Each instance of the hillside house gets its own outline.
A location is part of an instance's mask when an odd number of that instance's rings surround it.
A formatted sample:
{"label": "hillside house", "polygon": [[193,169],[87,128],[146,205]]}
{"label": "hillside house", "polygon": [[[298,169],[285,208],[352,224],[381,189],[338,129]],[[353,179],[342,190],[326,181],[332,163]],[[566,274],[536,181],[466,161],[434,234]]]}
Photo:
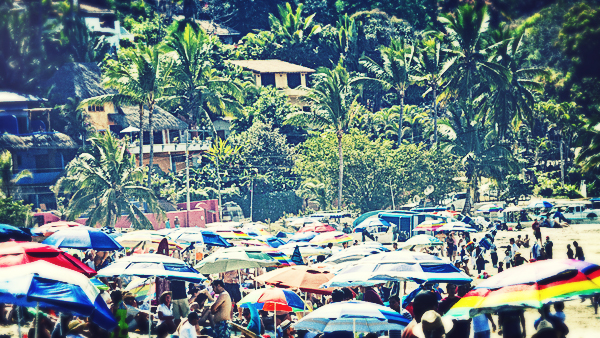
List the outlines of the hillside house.
{"label": "hillside house", "polygon": [[306,91],[298,87],[308,87],[307,82],[307,75],[316,71],[314,69],[279,60],[271,59],[273,60],[229,60],[230,63],[241,67],[252,72],[257,86],[274,86],[278,89],[282,90],[288,97],[291,103],[298,106],[304,107],[306,103],[301,99],[306,95]]}
{"label": "hillside house", "polygon": [[119,45],[121,40],[125,39],[134,42],[134,35],[130,33],[124,28],[122,27],[113,10],[101,8],[82,3],[79,6],[80,13],[84,21],[90,32],[94,34],[106,36],[106,41],[112,46],[117,49],[119,49]]}
{"label": "hillside house", "polygon": [[[77,98],[81,100],[92,97],[113,93],[115,91],[103,87],[100,68],[96,64],[90,63],[70,63],[62,66],[47,83],[47,88],[50,88],[50,101],[55,104],[66,104],[70,98]],[[153,112],[154,146],[154,163],[164,172],[180,170],[185,166],[185,137],[188,124],[169,113],[160,107],[156,106]],[[116,106],[110,102],[100,106],[87,105],[86,110],[91,127],[97,131],[110,131],[118,135],[129,136],[131,141],[129,151],[139,157],[139,132],[123,133],[121,132],[128,127],[139,128],[139,106]],[[146,165],[149,161],[150,141],[148,118],[148,108],[145,106],[143,120],[143,160]],[[210,147],[210,142],[198,139],[194,141],[190,141],[189,150],[193,155],[206,150]]]}
{"label": "hillside house", "polygon": [[64,169],[66,164],[74,157],[79,145],[67,135],[51,130],[50,109],[39,107],[47,100],[33,96],[0,90],[0,150],[7,150],[11,152],[13,163],[13,174],[25,169],[32,173],[33,178],[25,178],[17,182],[17,190],[15,195],[37,208],[56,208],[56,203],[54,195],[50,190],[50,186],[53,185]]}

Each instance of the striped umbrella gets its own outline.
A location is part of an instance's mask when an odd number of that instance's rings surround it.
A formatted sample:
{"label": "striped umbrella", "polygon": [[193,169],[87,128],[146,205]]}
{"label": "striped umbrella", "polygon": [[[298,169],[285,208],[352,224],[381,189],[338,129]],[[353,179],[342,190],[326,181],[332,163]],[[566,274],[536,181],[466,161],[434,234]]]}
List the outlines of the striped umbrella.
{"label": "striped umbrella", "polygon": [[229,240],[248,240],[253,239],[253,237],[240,230],[218,229],[214,229],[214,232],[221,236],[223,238]]}
{"label": "striped umbrella", "polygon": [[412,237],[406,241],[402,243],[400,243],[400,247],[402,248],[419,247],[428,247],[432,246],[443,245],[443,244],[440,240],[435,237],[428,235],[417,235]]}
{"label": "striped umbrella", "polygon": [[415,227],[413,231],[434,231],[438,228],[446,224],[443,219],[434,219],[432,220],[427,220],[419,224]]}
{"label": "striped umbrella", "polygon": [[58,231],[62,229],[66,229],[72,227],[76,227],[84,225],[76,222],[66,221],[57,221],[55,222],[48,223],[37,228],[32,230],[32,234],[42,236],[49,236]]}
{"label": "striped umbrella", "polygon": [[353,241],[352,237],[342,232],[338,231],[332,231],[328,232],[322,233],[314,237],[309,243],[319,245],[325,245],[330,243],[337,244]]}
{"label": "striped umbrella", "polygon": [[291,259],[288,255],[274,248],[268,247],[261,247],[260,249],[279,262],[281,267],[285,267],[292,266],[296,265]]}
{"label": "striped umbrella", "polygon": [[393,330],[403,330],[408,324],[410,320],[391,309],[377,304],[361,301],[348,301],[329,304],[315,310],[300,320],[294,327],[297,330],[307,330],[315,332],[331,332],[346,331],[353,332],[355,337],[357,332],[377,332]]}
{"label": "striped umbrella", "polygon": [[251,304],[259,304],[258,310],[259,309],[266,311],[282,311],[295,312],[304,311],[305,305],[302,299],[294,292],[286,289],[276,288],[272,288],[270,287],[253,291],[241,299],[238,303],[242,307],[247,307]]}
{"label": "striped umbrella", "polygon": [[582,296],[588,296],[600,294],[600,266],[588,262],[576,260],[544,260],[515,267],[504,271],[482,282],[469,292],[452,307],[446,316],[459,319],[464,318],[474,317],[482,313],[491,313],[505,309],[540,308],[544,305],[574,299],[578,299]]}
{"label": "striped umbrella", "polygon": [[476,211],[479,212],[484,213],[499,212],[503,210],[503,208],[495,204],[487,204],[482,206]]}
{"label": "striped umbrella", "polygon": [[137,302],[142,302],[149,297],[153,298],[156,291],[156,284],[149,278],[144,278],[136,277],[129,283],[125,289],[125,291],[129,292],[135,296]]}

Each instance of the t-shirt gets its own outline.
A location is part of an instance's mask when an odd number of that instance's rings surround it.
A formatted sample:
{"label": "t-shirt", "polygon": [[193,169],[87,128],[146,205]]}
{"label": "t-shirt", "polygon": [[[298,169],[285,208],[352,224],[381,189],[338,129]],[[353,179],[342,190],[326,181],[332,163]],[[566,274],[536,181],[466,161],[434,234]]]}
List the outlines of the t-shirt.
{"label": "t-shirt", "polygon": [[401,338],[418,338],[413,332],[417,324],[415,320],[412,320],[405,328],[402,333],[402,334]]}
{"label": "t-shirt", "polygon": [[181,327],[179,337],[182,338],[197,338],[196,329],[193,325],[191,325],[189,321],[188,321]]}
{"label": "t-shirt", "polygon": [[518,248],[516,244],[512,244],[511,247],[511,256],[514,258],[515,255],[518,250]]}
{"label": "t-shirt", "polygon": [[559,319],[563,322],[566,320],[566,316],[564,312],[554,312],[556,313],[551,314],[555,317]]}
{"label": "t-shirt", "polygon": [[[157,310],[157,314],[158,312],[162,312],[162,315],[165,316],[173,316],[172,311],[172,303],[170,307],[168,307],[163,303],[162,303],[158,306]],[[163,321],[163,320],[158,319],[158,325],[160,325]]]}
{"label": "t-shirt", "polygon": [[536,241],[532,247],[531,246],[531,251],[533,259],[538,259],[540,255],[540,246],[537,241]]}
{"label": "t-shirt", "polygon": [[485,314],[481,314],[474,317],[472,322],[473,324],[473,331],[476,332],[483,332],[490,331],[489,321],[486,315]]}
{"label": "t-shirt", "polygon": [[453,306],[460,300],[460,297],[456,296],[452,298],[448,297],[446,297],[441,300],[438,306],[438,312],[442,315],[446,314],[450,309]]}
{"label": "t-shirt", "polygon": [[505,256],[502,261],[506,264],[510,264],[511,260],[511,257],[509,256]]}
{"label": "t-shirt", "polygon": [[170,283],[170,288],[172,292],[172,298],[173,300],[182,299],[187,299],[186,289],[185,286],[185,281],[173,280]]}
{"label": "t-shirt", "polygon": [[381,298],[374,289],[370,288],[367,288],[365,291],[363,299],[363,301],[369,302],[377,304],[383,305],[383,302]]}

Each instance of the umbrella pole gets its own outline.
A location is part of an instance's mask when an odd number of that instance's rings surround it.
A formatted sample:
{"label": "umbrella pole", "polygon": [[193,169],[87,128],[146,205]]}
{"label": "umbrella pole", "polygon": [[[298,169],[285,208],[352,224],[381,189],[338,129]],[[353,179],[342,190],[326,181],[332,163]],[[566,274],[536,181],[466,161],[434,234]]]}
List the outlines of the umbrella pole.
{"label": "umbrella pole", "polygon": [[[151,334],[152,320],[151,303],[151,301],[150,301],[148,321],[149,322],[148,331],[148,338],[151,338]],[[156,292],[156,276],[154,276],[155,290],[155,294]],[[150,287],[150,284],[149,285]],[[149,290],[150,292],[150,289]]]}
{"label": "umbrella pole", "polygon": [[36,305],[36,309],[35,322],[36,322],[35,329],[35,338],[38,338],[39,336],[39,303],[38,301]]}
{"label": "umbrella pole", "polygon": [[274,303],[274,335],[277,336],[277,328],[276,321],[277,317],[276,308],[276,303]]}
{"label": "umbrella pole", "polygon": [[356,320],[357,319],[353,318],[353,338],[357,337],[356,336]]}
{"label": "umbrella pole", "polygon": [[15,307],[17,314],[17,321],[18,325],[17,330],[18,328],[18,334],[19,338],[22,338],[21,325],[21,308],[15,305]]}

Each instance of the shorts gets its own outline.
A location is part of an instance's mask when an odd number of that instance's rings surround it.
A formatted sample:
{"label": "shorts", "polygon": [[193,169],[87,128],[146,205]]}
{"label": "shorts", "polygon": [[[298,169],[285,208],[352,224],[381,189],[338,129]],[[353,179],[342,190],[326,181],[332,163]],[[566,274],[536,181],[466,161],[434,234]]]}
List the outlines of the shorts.
{"label": "shorts", "polygon": [[241,300],[241,296],[240,285],[236,283],[224,283],[224,288],[229,294],[233,302],[233,303],[237,303]]}
{"label": "shorts", "polygon": [[187,299],[173,299],[172,302],[172,310],[174,318],[175,319],[186,318],[190,311],[189,304]]}
{"label": "shorts", "polygon": [[214,323],[214,325],[213,330],[215,334],[215,338],[231,338],[231,331],[230,326],[228,321],[220,321],[222,322],[218,322]]}
{"label": "shorts", "polygon": [[491,336],[491,334],[489,330],[488,331],[474,332],[474,338],[490,338]]}

